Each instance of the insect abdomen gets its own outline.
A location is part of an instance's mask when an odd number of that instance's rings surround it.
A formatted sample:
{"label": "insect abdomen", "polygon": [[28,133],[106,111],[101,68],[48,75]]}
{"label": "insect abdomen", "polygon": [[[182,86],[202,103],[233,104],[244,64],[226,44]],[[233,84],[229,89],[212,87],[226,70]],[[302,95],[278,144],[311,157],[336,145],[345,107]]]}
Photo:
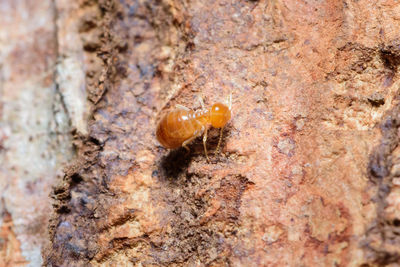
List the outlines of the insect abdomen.
{"label": "insect abdomen", "polygon": [[177,148],[181,146],[183,142],[191,138],[200,129],[202,125],[196,120],[193,111],[187,111],[182,109],[178,109],[170,112],[164,116],[158,125],[156,133],[157,138],[160,143],[165,147],[171,149]]}

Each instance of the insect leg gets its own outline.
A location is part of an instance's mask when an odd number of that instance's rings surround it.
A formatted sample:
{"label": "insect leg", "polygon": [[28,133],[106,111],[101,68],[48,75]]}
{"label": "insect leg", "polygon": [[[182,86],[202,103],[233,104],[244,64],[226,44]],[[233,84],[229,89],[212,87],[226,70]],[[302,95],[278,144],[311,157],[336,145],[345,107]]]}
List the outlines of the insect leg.
{"label": "insect leg", "polygon": [[190,150],[188,146],[186,145],[188,144],[194,140],[197,136],[198,135],[195,135],[190,138],[186,140],[182,143],[182,147],[184,147],[189,153],[190,151]]}
{"label": "insect leg", "polygon": [[203,99],[201,95],[199,95],[197,96],[202,109],[205,109],[205,107]]}
{"label": "insect leg", "polygon": [[184,147],[189,153],[190,151],[190,150],[188,146],[187,145],[200,135],[201,135],[201,134],[204,130],[204,126],[200,129],[202,130],[196,131],[193,135],[193,136],[186,140],[182,143],[182,147]]}
{"label": "insect leg", "polygon": [[190,109],[185,106],[178,104],[176,104],[176,108],[178,109],[182,109],[188,111],[190,111]]}
{"label": "insect leg", "polygon": [[203,139],[204,152],[208,163],[209,162],[210,162],[208,155],[206,146],[207,136],[207,127],[204,132]]}
{"label": "insect leg", "polygon": [[220,144],[221,144],[223,131],[223,127],[221,127],[220,132],[220,134],[218,143],[215,153],[216,156],[219,152]]}

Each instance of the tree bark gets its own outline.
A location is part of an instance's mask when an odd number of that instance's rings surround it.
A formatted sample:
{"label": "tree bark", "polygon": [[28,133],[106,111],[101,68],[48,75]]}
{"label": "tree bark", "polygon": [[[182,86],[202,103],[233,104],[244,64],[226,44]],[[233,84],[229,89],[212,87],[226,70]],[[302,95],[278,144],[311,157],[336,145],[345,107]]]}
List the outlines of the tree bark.
{"label": "tree bark", "polygon": [[[398,147],[400,119],[398,66],[400,62],[399,4],[393,1],[230,1],[112,0],[42,1],[32,9],[33,2],[21,0],[1,5],[6,35],[1,35],[1,84],[3,126],[0,135],[0,156],[4,161],[0,174],[1,202],[0,254],[6,264],[24,264],[52,266],[325,266],[397,265],[400,261],[400,151]],[[183,149],[169,151],[160,146],[155,137],[157,121],[177,104],[196,109],[200,108],[196,97],[202,95],[207,106],[224,101],[232,93],[232,119],[224,130],[221,155],[210,154],[211,162],[206,162],[200,137],[191,144],[189,154]],[[217,148],[219,130],[211,129],[207,143],[210,152]],[[22,11],[32,15],[23,23]],[[32,230],[32,221],[40,225]],[[16,25],[24,25],[13,32]]]}

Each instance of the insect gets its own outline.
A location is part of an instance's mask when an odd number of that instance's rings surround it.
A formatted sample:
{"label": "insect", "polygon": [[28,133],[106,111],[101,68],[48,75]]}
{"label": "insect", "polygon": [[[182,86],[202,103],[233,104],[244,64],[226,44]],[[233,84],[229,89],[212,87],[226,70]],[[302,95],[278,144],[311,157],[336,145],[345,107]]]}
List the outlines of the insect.
{"label": "insect", "polygon": [[203,141],[204,151],[207,161],[209,161],[206,144],[207,138],[207,132],[210,125],[215,128],[220,128],[220,135],[219,140],[215,154],[218,153],[222,137],[223,128],[227,124],[231,117],[232,97],[230,93],[228,106],[219,102],[214,104],[208,109],[205,108],[202,98],[198,97],[202,108],[195,111],[181,105],[177,105],[175,110],[168,112],[170,113],[165,114],[158,124],[156,132],[157,140],[166,148],[173,149],[183,146],[186,150],[190,151],[187,145],[197,137],[203,135]]}

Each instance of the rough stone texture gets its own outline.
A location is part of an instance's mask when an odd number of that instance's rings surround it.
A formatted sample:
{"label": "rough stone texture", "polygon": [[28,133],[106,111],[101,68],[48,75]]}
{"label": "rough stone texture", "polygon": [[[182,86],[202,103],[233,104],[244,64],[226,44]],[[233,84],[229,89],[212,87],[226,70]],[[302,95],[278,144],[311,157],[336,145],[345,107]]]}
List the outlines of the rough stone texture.
{"label": "rough stone texture", "polygon": [[[46,261],[48,265],[88,264],[152,266],[244,266],[283,265],[298,266],[385,264],[397,262],[396,227],[396,190],[390,181],[391,153],[397,145],[396,124],[388,126],[386,122],[396,114],[398,83],[397,75],[398,53],[397,12],[400,6],[394,2],[342,1],[220,1],[100,1],[103,13],[102,42],[99,52],[105,67],[99,80],[100,99],[93,114],[88,136],[80,139],[78,161],[67,170],[63,180],[55,191],[56,211],[51,229],[51,246]],[[155,142],[154,131],[159,116],[177,103],[197,108],[196,95],[204,95],[207,105],[225,98],[230,92],[233,97],[233,119],[224,132],[223,154],[212,158],[212,163],[206,163],[199,140],[194,143],[189,157],[181,150],[167,152]],[[217,141],[217,132],[212,130],[208,146],[213,150]],[[387,239],[383,232],[393,233],[393,238]],[[391,219],[392,225],[381,225]]]}
{"label": "rough stone texture", "polygon": [[41,248],[48,240],[47,226],[51,211],[51,203],[48,196],[51,190],[51,184],[61,163],[71,157],[68,120],[62,104],[62,99],[53,82],[54,68],[57,58],[53,6],[51,1],[0,1],[0,96],[1,100],[0,107],[0,163],[0,266],[24,266],[27,262],[31,266],[38,266],[42,263]]}
{"label": "rough stone texture", "polygon": [[[62,175],[62,168],[74,155],[72,144],[71,131],[86,133],[86,100],[85,81],[80,77],[85,75],[81,69],[90,65],[89,58],[84,58],[82,44],[76,41],[79,30],[76,19],[86,10],[70,1],[47,1],[17,0],[15,1],[0,1],[0,148],[0,266],[40,266],[43,261],[40,250],[49,242],[48,225],[52,209],[49,195],[58,176]],[[68,23],[66,16],[74,22]],[[72,14],[74,8],[79,14]]]}
{"label": "rough stone texture", "polygon": [[[55,40],[52,57],[57,67],[49,81],[54,83],[53,94],[59,96],[66,116],[72,129],[76,155],[52,192],[54,210],[49,227],[50,241],[43,250],[44,264],[50,266],[351,266],[399,265],[400,257],[400,151],[398,147],[400,120],[398,65],[400,61],[399,4],[394,1],[230,1],[132,0],[66,1],[56,0],[54,4],[54,27],[49,30]],[[161,114],[178,104],[198,109],[197,95],[202,95],[207,105],[225,99],[231,92],[233,99],[233,118],[225,130],[221,155],[211,157],[211,163],[206,163],[200,138],[192,144],[190,156],[182,149],[167,151],[156,142],[154,131]],[[16,211],[27,207],[26,203],[6,204],[16,197],[6,195],[0,237],[8,241],[2,250],[30,244],[16,227],[15,219],[24,217]],[[4,155],[24,142],[10,142],[10,126],[6,126],[1,138]],[[13,181],[24,183],[26,175],[17,174],[0,180],[9,191]],[[24,248],[6,260],[21,263],[28,259]],[[219,131],[211,130],[207,148],[215,150]],[[62,160],[45,173],[47,188]],[[11,109],[11,101],[2,101],[2,110]],[[50,203],[40,191],[41,203]],[[9,163],[0,174],[13,169]],[[89,101],[75,104],[72,100],[85,99]],[[18,161],[21,169],[27,165],[24,161]],[[51,97],[45,104],[56,103]],[[22,156],[13,153],[14,160]]]}

